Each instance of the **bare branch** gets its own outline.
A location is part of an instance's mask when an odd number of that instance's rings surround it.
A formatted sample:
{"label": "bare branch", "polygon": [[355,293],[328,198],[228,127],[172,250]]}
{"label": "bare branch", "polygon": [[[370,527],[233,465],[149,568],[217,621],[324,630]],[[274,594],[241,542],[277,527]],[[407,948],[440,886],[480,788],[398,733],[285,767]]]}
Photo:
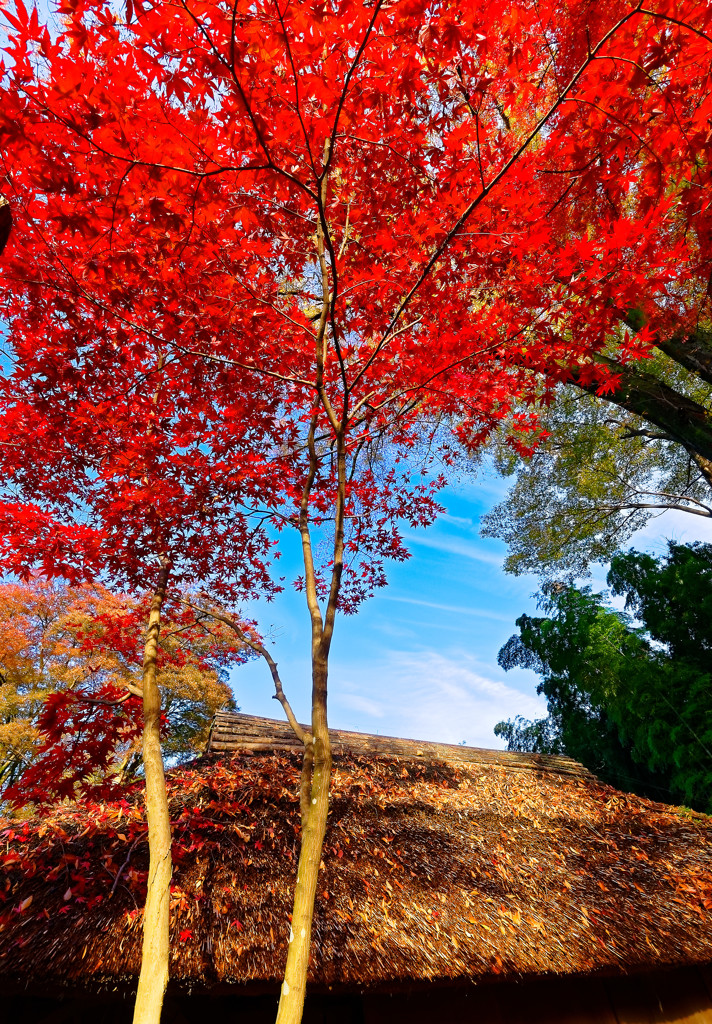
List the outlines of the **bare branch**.
{"label": "bare branch", "polygon": [[229,626],[242,642],[265,660],[270,670],[275,688],[274,698],[281,703],[293,732],[305,747],[309,746],[311,742],[311,735],[298,722],[283,690],[277,664],[262,643],[250,637],[239,622],[224,612],[214,608],[208,608],[197,605],[185,598],[180,598],[181,603],[202,615],[220,621]]}

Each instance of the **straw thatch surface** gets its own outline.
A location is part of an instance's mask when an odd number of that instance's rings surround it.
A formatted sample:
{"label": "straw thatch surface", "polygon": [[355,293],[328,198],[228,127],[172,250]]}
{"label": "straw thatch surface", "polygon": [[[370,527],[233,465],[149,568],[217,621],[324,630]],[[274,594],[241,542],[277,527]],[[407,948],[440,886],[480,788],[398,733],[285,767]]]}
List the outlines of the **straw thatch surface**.
{"label": "straw thatch surface", "polygon": [[[712,960],[712,819],[618,793],[589,776],[578,778],[532,765],[526,772],[502,764],[345,753],[335,757],[332,805],[315,917],[312,983],[356,987],[416,981],[631,970]],[[299,756],[283,751],[212,757],[170,775],[176,861],[173,890],[173,977],[191,985],[278,980],[284,963],[299,832]],[[111,985],[132,979],[139,967],[141,912],[148,855],[139,793],[124,804],[56,810],[43,819],[5,826],[0,837],[0,973],[15,980]]]}

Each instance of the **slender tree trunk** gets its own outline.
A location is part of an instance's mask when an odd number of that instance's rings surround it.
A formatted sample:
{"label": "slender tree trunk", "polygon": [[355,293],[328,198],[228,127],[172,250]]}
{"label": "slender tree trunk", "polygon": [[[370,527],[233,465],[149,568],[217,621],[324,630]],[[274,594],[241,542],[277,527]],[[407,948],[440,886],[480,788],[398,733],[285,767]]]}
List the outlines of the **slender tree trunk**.
{"label": "slender tree trunk", "polygon": [[[332,760],[327,718],[328,661],[340,591],[344,556],[344,519],[346,496],[346,432],[348,421],[348,397],[343,395],[341,415],[337,415],[325,390],[325,366],[328,343],[327,328],[330,321],[336,342],[333,307],[337,284],[334,275],[332,291],[326,251],[329,246],[332,271],[335,275],[335,254],[330,240],[326,211],[331,140],[327,138],[324,144],[322,173],[320,177],[317,229],[317,247],[322,289],[322,308],[315,336],[316,388],[317,400],[313,410],[308,433],[309,468],[302,492],[299,517],[299,528],[305,572],[305,593],[311,620],[312,698],[312,755],[305,751],[300,794],[302,833],[286,967],[275,1024],[300,1024],[304,1005],[318,876],[327,824]],[[310,497],[319,467],[316,439],[319,405],[323,408],[333,431],[337,462],[337,485],[334,497],[335,526],[330,590],[323,617],[318,599],[309,518]]]}
{"label": "slender tree trunk", "polygon": [[[319,869],[327,823],[331,769],[331,751],[327,722],[326,696],[327,692],[327,659],[316,657],[313,668],[312,742],[313,746],[313,761],[311,768],[310,804],[302,799],[302,833],[286,967],[281,991],[276,1024],[298,1024],[302,1019],[311,942],[311,932]],[[305,772],[309,772],[311,757],[305,752]]]}
{"label": "slender tree trunk", "polygon": [[312,617],[312,732],[307,731],[300,726],[284,692],[277,665],[263,644],[248,635],[238,621],[219,609],[199,606],[183,598],[183,603],[202,615],[208,615],[227,624],[244,644],[266,660],[275,686],[274,698],[281,703],[294,733],[305,746],[300,785],[300,799],[302,839],[295,892],[286,970],[280,998],[277,1021],[281,1024],[299,1024],[302,1016],[309,959],[311,931],[319,868],[327,821],[331,762],[331,752],[327,721],[328,645],[324,645],[324,632],[316,601],[313,568],[310,553],[309,531],[305,528],[303,535],[308,580],[309,604]]}
{"label": "slender tree trunk", "polygon": [[143,755],[146,783],[146,805],[150,856],[147,894],[144,912],[142,960],[133,1020],[135,1024],[159,1024],[164,996],[168,980],[169,954],[169,925],[170,883],[172,874],[170,821],[160,740],[161,697],[157,682],[157,658],[162,606],[165,598],[170,566],[163,564],[151,605],[143,664],[143,708],[144,714]]}
{"label": "slender tree trunk", "polygon": [[[302,833],[286,967],[275,1024],[300,1024],[304,1005],[318,876],[327,824],[332,760],[327,715],[328,677],[328,660],[340,590],[344,549],[345,449],[343,437],[337,439],[338,483],[336,502],[334,556],[330,591],[323,620],[318,604],[310,534],[306,507],[311,481],[307,480],[302,507],[301,529],[305,571],[305,589],[312,622],[312,755],[305,751],[300,794]],[[316,466],[314,443],[314,419],[310,435],[312,466]]]}

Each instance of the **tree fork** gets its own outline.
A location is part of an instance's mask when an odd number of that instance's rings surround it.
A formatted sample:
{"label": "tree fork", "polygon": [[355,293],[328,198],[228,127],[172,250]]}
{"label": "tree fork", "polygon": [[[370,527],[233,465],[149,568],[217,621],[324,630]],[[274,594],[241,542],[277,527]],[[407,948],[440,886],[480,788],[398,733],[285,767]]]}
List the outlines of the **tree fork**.
{"label": "tree fork", "polygon": [[168,981],[169,957],[170,952],[169,927],[170,884],[172,873],[170,821],[160,738],[161,695],[157,683],[157,659],[162,607],[164,603],[171,564],[166,561],[162,565],[151,604],[143,663],[143,758],[146,781],[146,809],[148,825],[149,859],[148,887],[144,912],[142,958],[133,1020],[134,1024],[159,1024],[164,996]]}

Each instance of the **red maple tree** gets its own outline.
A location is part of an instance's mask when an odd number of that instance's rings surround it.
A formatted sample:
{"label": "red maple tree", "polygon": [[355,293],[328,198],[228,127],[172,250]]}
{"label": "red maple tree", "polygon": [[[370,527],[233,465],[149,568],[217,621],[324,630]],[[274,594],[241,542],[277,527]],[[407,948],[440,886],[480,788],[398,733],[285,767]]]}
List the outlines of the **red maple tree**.
{"label": "red maple tree", "polygon": [[[437,512],[431,457],[453,457],[443,427],[453,425],[458,442],[474,446],[519,397],[550,392],[572,370],[606,390],[617,382],[596,354],[613,351],[620,362],[646,355],[653,337],[693,326],[704,312],[710,271],[709,136],[712,9],[696,0],[513,3],[387,2],[254,0],[128,3],[124,20],[103,0],[67,0],[60,35],[53,35],[17,0],[10,23],[0,129],[14,229],[1,263],[4,313],[18,365],[6,382],[0,461],[14,491],[3,506],[6,566],[18,571],[38,562],[48,571],[94,572],[156,589],[156,617],[170,570],[194,576],[209,600],[269,587],[271,530],[298,530],[311,628],[313,714],[310,733],[295,727],[305,746],[302,849],[279,1022],[300,1020],[314,897],[326,821],[331,758],[326,715],[328,658],[337,610],[350,611],[384,578],[383,559],[406,557],[397,523],[427,525]],[[620,324],[629,309],[641,309],[648,326],[634,336]],[[535,416],[521,418],[513,443],[524,445]],[[319,563],[313,540],[328,535],[329,554]],[[157,1020],[162,989],[148,1011],[136,1019]]]}
{"label": "red maple tree", "polygon": [[[116,595],[97,585],[72,588],[34,578],[27,584],[0,585],[0,799],[5,803],[47,805],[62,799],[105,800],[120,796],[127,783],[135,780],[142,723],[141,706],[142,631],[147,617],[147,601],[125,594]],[[234,704],[226,678],[229,667],[243,663],[251,649],[236,638],[234,630],[196,613],[182,602],[162,624],[158,681],[162,692],[162,730],[165,750],[173,760],[184,761],[202,750],[214,711]]]}

